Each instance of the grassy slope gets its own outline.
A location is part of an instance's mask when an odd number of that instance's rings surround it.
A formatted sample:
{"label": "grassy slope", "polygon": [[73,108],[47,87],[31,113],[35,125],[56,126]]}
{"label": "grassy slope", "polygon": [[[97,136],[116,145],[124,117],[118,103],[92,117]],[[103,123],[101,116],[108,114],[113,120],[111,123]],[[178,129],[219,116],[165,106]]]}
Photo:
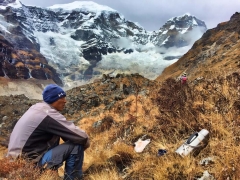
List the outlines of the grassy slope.
{"label": "grassy slope", "polygon": [[[238,151],[239,139],[239,133],[238,129],[239,119],[239,105],[240,101],[238,92],[240,75],[236,73],[226,77],[219,77],[215,79],[202,80],[196,84],[189,82],[189,85],[183,87],[173,79],[169,79],[165,82],[161,84],[152,91],[149,98],[141,96],[136,96],[130,97],[132,102],[125,116],[121,116],[121,112],[115,113],[113,112],[105,113],[96,117],[87,117],[80,122],[80,126],[87,130],[91,137],[92,145],[90,149],[86,151],[86,155],[85,168],[89,174],[89,179],[104,179],[111,178],[113,173],[117,179],[192,179],[202,176],[205,169],[217,179],[225,179],[228,177],[235,180],[239,175],[238,160],[240,156]],[[190,155],[184,158],[178,156],[174,151],[193,133],[199,131],[204,128],[210,131],[210,137],[207,146],[199,152],[196,151]],[[145,138],[150,138],[151,142],[142,153],[136,153],[132,146],[136,140],[145,135]],[[111,118],[117,123],[106,126],[108,128],[94,129],[91,126],[94,122],[105,117]],[[167,149],[167,154],[161,157],[157,157],[157,150],[161,148]],[[210,157],[214,159],[209,164],[203,165],[199,164],[202,159]],[[119,106],[124,108],[124,102],[119,102]]]}
{"label": "grassy slope", "polygon": [[[87,175],[85,179],[184,179],[193,179],[202,176],[203,172],[207,171],[217,179],[236,179],[240,175],[238,162],[240,155],[238,150],[240,141],[239,126],[239,109],[240,105],[239,92],[240,76],[238,71],[228,76],[221,76],[211,79],[202,79],[198,81],[189,81],[187,86],[183,86],[172,78],[160,83],[156,81],[148,95],[135,94],[117,102],[111,110],[105,111],[97,114],[86,116],[79,122],[79,126],[87,131],[91,139],[91,147],[85,152],[84,170]],[[210,137],[206,147],[199,152],[195,151],[188,156],[184,158],[175,153],[176,149],[193,133],[199,131],[204,128],[210,131]],[[31,167],[23,165],[21,165],[26,171],[24,174],[19,166],[16,171],[16,166],[7,164],[8,162],[5,160],[1,162],[0,174],[3,178],[3,171],[5,176],[20,176],[24,179],[30,179],[34,177],[40,177],[37,171],[29,175],[28,171],[32,172]],[[133,145],[141,137],[152,140],[142,153],[135,153]],[[167,154],[160,157],[157,156],[157,150],[163,148],[167,150]],[[40,179],[57,179],[53,172],[51,172]],[[208,164],[202,165],[199,162],[205,158],[213,158]],[[71,116],[67,115],[69,119],[76,119],[80,116],[82,112],[78,112]],[[102,120],[102,125],[96,128],[91,125],[98,120]],[[97,111],[101,107],[92,108],[90,114]],[[3,167],[9,167],[7,170]]]}

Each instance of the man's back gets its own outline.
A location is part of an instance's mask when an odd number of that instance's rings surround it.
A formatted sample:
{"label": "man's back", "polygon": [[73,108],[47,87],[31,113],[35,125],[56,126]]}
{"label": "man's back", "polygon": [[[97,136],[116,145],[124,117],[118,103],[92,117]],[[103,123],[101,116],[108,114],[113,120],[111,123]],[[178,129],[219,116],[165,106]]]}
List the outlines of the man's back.
{"label": "man's back", "polygon": [[51,109],[44,103],[37,103],[29,108],[27,112],[21,117],[15,126],[12,133],[10,138],[10,142],[8,148],[8,156],[16,157],[20,155],[23,152],[27,153],[36,152],[33,154],[28,154],[28,156],[34,156],[35,153],[40,154],[44,152],[47,148],[47,144],[46,142],[53,138],[53,134],[47,134],[46,130],[44,130],[44,124],[40,124],[43,123],[44,119],[47,115],[47,112]]}
{"label": "man's back", "polygon": [[83,130],[82,132],[79,128],[75,127],[73,123],[67,121],[63,115],[46,103],[42,102],[43,103],[38,103],[30,107],[28,111],[21,117],[15,126],[11,135],[8,150],[8,155],[6,156],[16,157],[24,153],[28,158],[39,160],[42,154],[46,152],[48,149],[53,147],[59,144],[60,137],[73,142],[75,141],[82,144],[85,144],[88,137]]}

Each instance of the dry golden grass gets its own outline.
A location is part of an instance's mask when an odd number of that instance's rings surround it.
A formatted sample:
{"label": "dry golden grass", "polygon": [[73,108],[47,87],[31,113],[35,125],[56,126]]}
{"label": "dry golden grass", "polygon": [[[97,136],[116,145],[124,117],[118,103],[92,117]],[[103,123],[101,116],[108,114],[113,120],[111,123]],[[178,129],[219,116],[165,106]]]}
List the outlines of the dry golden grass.
{"label": "dry golden grass", "polygon": [[119,176],[115,169],[107,168],[104,169],[104,170],[97,172],[99,171],[92,172],[91,175],[88,176],[88,179],[91,180],[98,180],[102,179],[111,180],[120,180],[124,179],[120,177]]}
{"label": "dry golden grass", "polygon": [[[86,180],[104,180],[108,179],[119,180],[145,180],[149,179],[164,180],[193,180],[202,177],[203,173],[207,171],[210,175],[216,179],[223,180],[227,179],[236,180],[240,179],[240,169],[239,165],[240,155],[239,147],[240,143],[240,133],[239,129],[240,123],[240,101],[239,92],[240,86],[239,77],[239,73],[228,74],[223,72],[222,75],[212,79],[204,79],[197,82],[189,82],[187,86],[182,86],[174,80],[170,79],[161,83],[157,82],[155,87],[148,96],[138,95],[134,95],[130,96],[126,99],[118,101],[112,109],[107,111],[102,112],[94,116],[86,116],[79,121],[79,126],[87,131],[91,140],[91,147],[85,151],[84,170]],[[202,148],[196,149],[186,157],[182,157],[175,152],[186,140],[193,132],[198,132],[202,129],[207,129],[209,132],[209,140],[200,144]],[[150,139],[151,141],[141,153],[136,153],[134,149],[134,144],[139,138]],[[49,179],[54,179],[54,175],[50,170],[49,174],[45,173],[38,177],[42,180]],[[166,149],[167,153],[162,156],[157,155],[158,149]],[[101,119],[102,123],[99,127],[93,127],[93,124]],[[76,112],[70,119],[79,118]],[[211,159],[205,163],[200,163],[205,159]],[[216,73],[212,71],[212,76]],[[98,109],[92,109],[93,112]]]}
{"label": "dry golden grass", "polygon": [[[215,178],[218,179],[239,179],[238,161],[240,156],[238,151],[240,138],[237,124],[239,124],[239,110],[235,103],[239,101],[238,87],[239,89],[239,83],[236,78],[228,77],[227,75],[214,79],[204,80],[197,85],[190,85],[179,90],[186,93],[187,97],[185,108],[189,113],[184,113],[179,109],[180,116],[175,117],[174,113],[175,109],[167,111],[160,107],[148,98],[142,97],[132,97],[131,106],[128,111],[136,120],[130,126],[127,122],[130,117],[125,116],[123,125],[118,127],[122,132],[131,127],[131,132],[129,134],[121,133],[117,139],[111,137],[111,133],[117,133],[117,129],[112,127],[106,131],[98,132],[91,136],[93,144],[90,153],[86,152],[87,155],[85,163],[88,164],[87,158],[91,159],[91,166],[99,163],[103,166],[96,166],[95,168],[98,173],[94,173],[94,178],[99,180],[108,177],[108,171],[105,171],[103,167],[118,167],[112,169],[117,178],[130,179],[157,179],[161,180],[168,179],[183,179],[190,180],[202,177],[205,170]],[[210,133],[210,137],[207,146],[196,154],[192,153],[184,158],[175,153],[178,147],[194,132],[204,128],[208,129]],[[139,138],[146,134],[151,140],[150,144],[146,147],[142,153],[136,153],[131,145]],[[114,155],[119,155],[126,163],[126,156],[126,152],[129,159],[128,163],[122,164],[123,167],[119,167],[118,161]],[[163,156],[157,156],[157,149],[166,149],[168,153]],[[155,117],[160,115],[160,118],[168,118],[168,124],[164,126],[164,122]],[[208,163],[201,165],[200,162],[205,158],[212,158]],[[160,95],[154,90],[151,95],[152,99],[155,99]],[[113,119],[119,123],[121,118],[117,118],[116,113]],[[198,114],[191,113],[193,108]],[[90,175],[86,177],[93,178],[90,173]],[[165,85],[161,85],[158,90]],[[184,93],[179,95],[179,99]],[[192,103],[192,107],[187,105]],[[94,159],[98,162],[94,164]],[[108,162],[111,158],[111,163]]]}
{"label": "dry golden grass", "polygon": [[1,147],[0,145],[0,159],[4,158],[6,156],[7,152],[7,148],[5,147]]}
{"label": "dry golden grass", "polygon": [[30,180],[35,179],[44,180],[48,179],[49,180],[59,180],[59,177],[57,172],[56,171],[48,170],[41,172],[39,168],[38,170],[34,165],[27,161],[22,159],[19,159],[14,161],[10,159],[6,158],[2,158],[1,160],[0,158],[0,177],[6,180]]}

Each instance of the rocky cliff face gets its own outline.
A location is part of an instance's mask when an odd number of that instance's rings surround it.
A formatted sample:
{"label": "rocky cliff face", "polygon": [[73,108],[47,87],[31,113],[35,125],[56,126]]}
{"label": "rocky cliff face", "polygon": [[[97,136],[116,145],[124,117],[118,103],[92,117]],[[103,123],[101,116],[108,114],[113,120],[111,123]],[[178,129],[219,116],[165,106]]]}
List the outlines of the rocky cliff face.
{"label": "rocky cliff face", "polygon": [[62,82],[58,75],[53,67],[49,66],[48,63],[42,54],[39,53],[36,49],[32,47],[31,49],[29,46],[29,50],[25,50],[17,47],[15,47],[0,35],[0,76],[3,77],[13,79],[28,79],[32,78],[44,80],[50,79],[54,80],[54,82],[62,86]]}
{"label": "rocky cliff face", "polygon": [[[40,79],[52,79],[59,84],[63,81],[65,86],[68,82],[90,79],[103,73],[109,69],[114,69],[118,68],[126,72],[133,69],[137,66],[141,66],[139,73],[143,73],[145,67],[139,58],[144,56],[148,52],[147,56],[154,61],[160,58],[162,62],[146,68],[144,75],[146,76],[154,71],[155,76],[160,74],[162,69],[172,62],[165,62],[173,59],[177,59],[183,54],[162,56],[166,48],[179,48],[189,46],[206,31],[206,26],[204,22],[199,20],[195,17],[188,14],[178,17],[170,19],[160,30],[152,32],[148,32],[138,24],[127,20],[120,14],[116,11],[108,7],[99,5],[92,2],[75,2],[63,5],[56,5],[48,8],[32,7],[21,4],[18,0],[12,2],[4,0],[1,5],[0,16],[2,37],[11,44],[13,49],[26,51],[30,53],[34,52],[33,59],[28,60],[27,57],[19,56],[25,68],[24,73],[15,73],[18,78],[28,78],[32,77]],[[108,68],[109,64],[113,65],[117,63],[111,59],[116,59],[120,65]],[[27,67],[25,60],[31,64],[31,68]],[[139,60],[132,63],[134,68],[131,67],[131,60]],[[193,39],[192,33],[196,34]],[[159,48],[164,49],[159,52]]]}
{"label": "rocky cliff face", "polygon": [[[56,84],[63,85],[62,81],[56,71],[53,67],[49,65],[45,57],[39,52],[40,48],[39,44],[35,40],[34,38],[29,38],[25,36],[26,31],[21,24],[21,22],[16,21],[17,13],[13,10],[17,7],[22,7],[21,4],[14,1],[2,1],[0,12],[1,16],[0,47],[0,76],[12,79],[25,79],[34,78],[43,80],[52,79]],[[11,6],[12,5],[16,5],[13,7],[9,6],[9,2]]]}

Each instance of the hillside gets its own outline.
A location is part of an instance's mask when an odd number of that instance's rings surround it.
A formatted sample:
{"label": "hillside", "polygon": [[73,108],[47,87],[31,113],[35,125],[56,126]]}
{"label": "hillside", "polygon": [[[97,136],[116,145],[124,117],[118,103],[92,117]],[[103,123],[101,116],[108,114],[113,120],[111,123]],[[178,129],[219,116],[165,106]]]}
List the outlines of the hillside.
{"label": "hillside", "polygon": [[[91,147],[85,152],[84,171],[86,180],[103,180],[107,179],[126,180],[141,180],[145,179],[170,180],[210,180],[217,179],[224,180],[228,179],[235,180],[239,179],[240,173],[239,161],[240,157],[239,149],[240,139],[239,129],[240,121],[240,85],[239,54],[237,50],[240,45],[239,37],[240,33],[238,25],[240,21],[240,13],[235,13],[228,22],[221,23],[215,28],[207,31],[179,61],[164,70],[163,74],[154,81],[149,80],[137,74],[129,75],[119,74],[115,77],[104,76],[96,82],[68,90],[67,94],[68,102],[63,112],[66,117],[80,127],[86,130],[91,139]],[[39,100],[32,100],[23,96],[0,96],[0,115],[1,133],[0,142],[2,146],[2,155],[6,152],[7,137],[19,117],[23,114],[26,109]],[[181,157],[175,152],[193,132],[198,132],[202,129],[208,129],[209,137],[187,157]],[[22,177],[22,179],[34,179],[34,173],[23,165],[15,166],[3,159],[0,163],[0,177]],[[134,152],[134,144],[139,139],[151,141],[141,153]],[[183,85],[175,79],[183,72],[187,72],[189,79],[187,84]],[[57,175],[45,177],[43,173],[38,179],[58,179]],[[158,149],[164,149],[168,152],[162,156],[158,156]],[[58,171],[61,175],[62,168]]]}
{"label": "hillside", "polygon": [[[91,148],[86,151],[85,155],[84,168],[87,179],[153,179],[194,179],[202,177],[206,172],[210,174],[209,177],[213,177],[217,179],[226,179],[230,177],[235,180],[239,175],[238,159],[240,156],[238,149],[239,143],[239,112],[240,104],[239,91],[240,75],[238,71],[228,76],[220,76],[216,78],[206,80],[201,80],[196,83],[192,82],[184,86],[178,82],[171,78],[161,83],[151,82],[137,75],[112,79],[103,79],[102,82],[98,82],[82,87],[75,88],[67,92],[68,96],[68,102],[67,107],[64,112],[68,119],[73,121],[88,132],[91,138]],[[13,123],[23,114],[26,109],[37,101],[29,100],[23,96],[0,97],[1,105],[1,145],[6,146],[7,142],[6,137],[13,127]],[[209,141],[187,157],[180,157],[175,151],[193,132],[198,132],[202,129],[207,129],[210,133]],[[139,138],[152,140],[150,143],[141,154],[134,151],[134,144]],[[157,157],[158,149],[166,149],[167,153],[163,156]],[[128,90],[122,91],[121,84],[125,84]],[[33,178],[26,172],[25,180]],[[21,166],[18,171],[13,173],[22,173]],[[7,170],[12,173],[11,167]],[[3,177],[8,177],[7,172]]]}
{"label": "hillside", "polygon": [[240,68],[240,50],[239,52],[240,45],[240,41],[239,37],[240,29],[239,25],[240,19],[240,14],[236,12],[230,19],[228,22],[222,22],[215,28],[207,30],[200,39],[193,44],[192,48],[175,63],[166,68],[163,73],[156,79],[160,81],[169,77],[178,77],[183,72],[187,72],[188,75],[192,80],[199,77],[207,77],[205,78],[218,77],[216,76],[233,72]]}
{"label": "hillside", "polygon": [[31,99],[37,99],[41,100],[42,98],[42,92],[45,86],[48,84],[55,83],[51,80],[38,80],[33,78],[26,80],[25,80],[17,79],[19,80],[0,77],[0,81],[1,83],[0,88],[0,92],[1,96],[19,95],[24,94],[25,94],[25,96]]}

